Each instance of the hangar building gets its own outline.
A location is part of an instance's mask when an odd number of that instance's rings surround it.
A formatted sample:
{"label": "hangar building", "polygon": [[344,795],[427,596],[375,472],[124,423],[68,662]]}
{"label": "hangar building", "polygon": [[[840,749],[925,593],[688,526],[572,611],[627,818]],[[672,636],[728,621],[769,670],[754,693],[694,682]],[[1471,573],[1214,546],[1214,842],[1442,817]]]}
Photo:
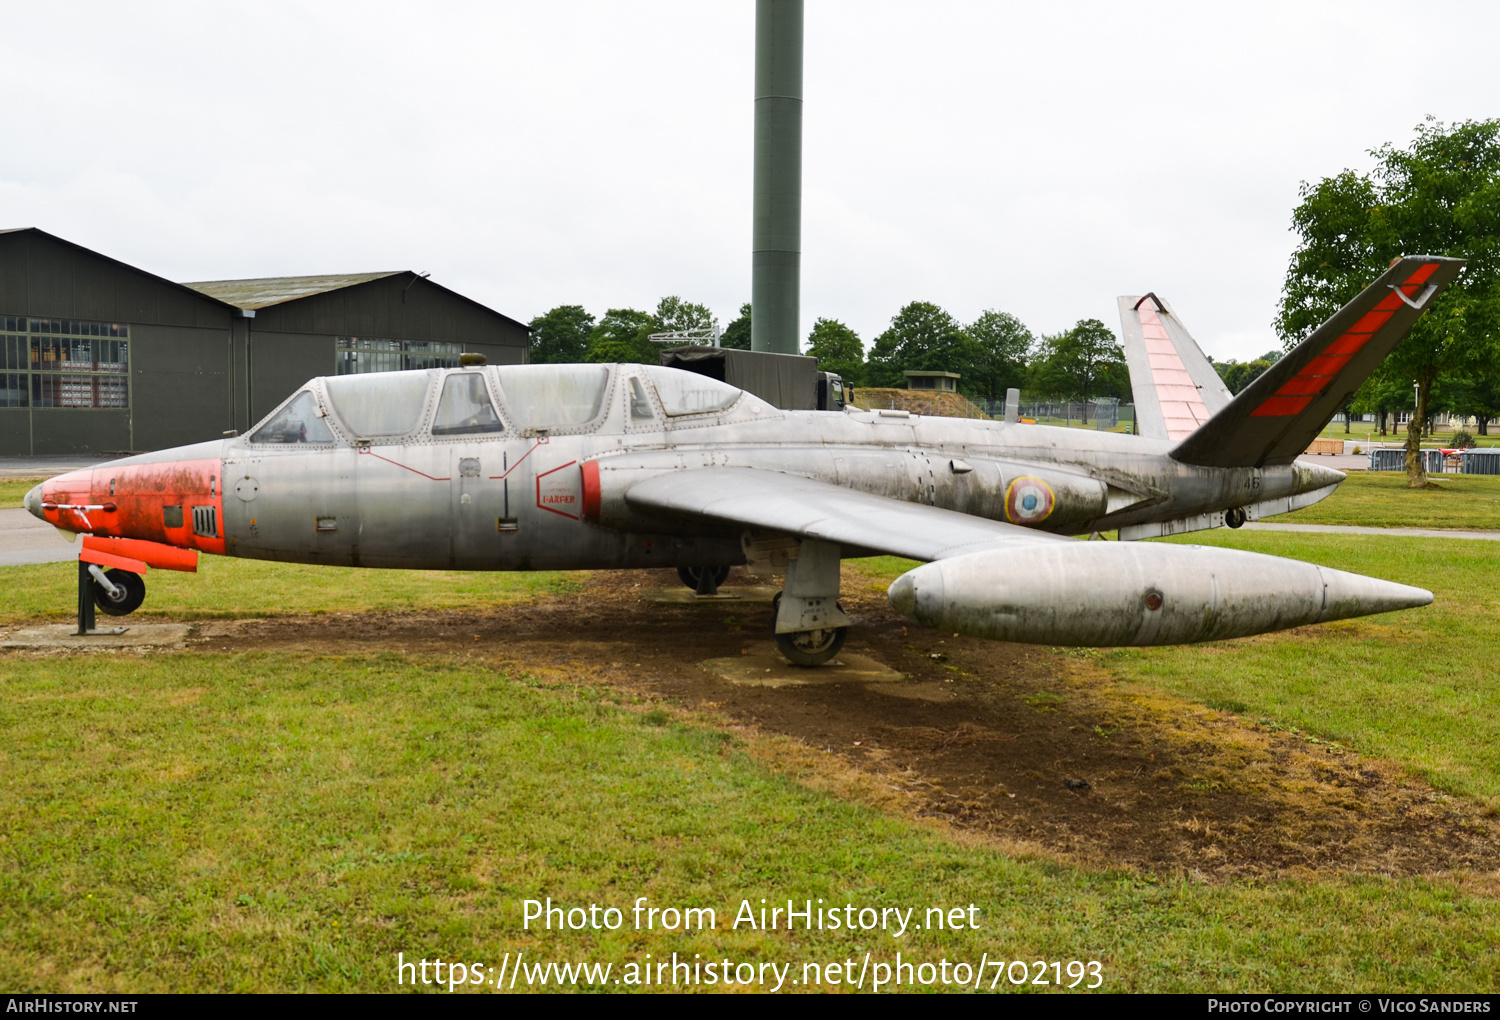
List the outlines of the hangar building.
{"label": "hangar building", "polygon": [[150,450],[218,438],[232,430],[245,431],[312,376],[457,365],[460,353],[483,353],[492,365],[525,362],[529,331],[525,325],[409,271],[330,276],[175,283],[34,228],[0,230],[0,455],[109,455]]}

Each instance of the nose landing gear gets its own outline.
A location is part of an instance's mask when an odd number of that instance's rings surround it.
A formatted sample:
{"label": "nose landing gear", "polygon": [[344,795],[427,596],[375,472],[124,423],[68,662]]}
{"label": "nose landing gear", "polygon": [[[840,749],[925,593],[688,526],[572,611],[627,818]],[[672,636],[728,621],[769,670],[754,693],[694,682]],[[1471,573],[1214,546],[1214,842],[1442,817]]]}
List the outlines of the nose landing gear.
{"label": "nose landing gear", "polygon": [[96,565],[90,564],[89,571],[94,583],[93,600],[99,610],[111,616],[125,616],[135,611],[142,604],[146,593],[144,581],[138,574],[119,569],[102,570]]}
{"label": "nose landing gear", "polygon": [[102,631],[96,629],[96,608],[111,616],[124,616],[136,610],[145,598],[145,587],[143,579],[135,573],[119,569],[102,570],[97,564],[88,563],[80,559],[78,563],[78,625],[77,636],[122,633],[126,628],[112,628]]}

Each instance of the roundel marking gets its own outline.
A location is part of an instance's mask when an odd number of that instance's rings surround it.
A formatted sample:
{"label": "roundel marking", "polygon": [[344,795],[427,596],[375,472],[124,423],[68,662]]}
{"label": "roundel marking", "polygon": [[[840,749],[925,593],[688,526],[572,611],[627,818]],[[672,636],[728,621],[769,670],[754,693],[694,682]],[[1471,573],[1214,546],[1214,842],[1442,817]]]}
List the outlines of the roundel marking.
{"label": "roundel marking", "polygon": [[1005,503],[1006,515],[1011,522],[1019,524],[1036,524],[1046,519],[1055,508],[1055,495],[1046,482],[1034,477],[1021,477],[1014,480],[1007,489]]}

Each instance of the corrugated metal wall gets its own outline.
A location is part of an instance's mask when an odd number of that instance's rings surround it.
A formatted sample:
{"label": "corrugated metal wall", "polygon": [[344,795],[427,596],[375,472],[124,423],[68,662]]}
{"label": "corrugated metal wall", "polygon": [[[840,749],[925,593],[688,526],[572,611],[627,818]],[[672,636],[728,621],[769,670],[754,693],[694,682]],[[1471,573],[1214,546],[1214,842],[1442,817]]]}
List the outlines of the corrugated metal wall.
{"label": "corrugated metal wall", "polygon": [[132,450],[150,450],[218,438],[228,429],[246,430],[308,379],[335,371],[335,337],[352,335],[457,342],[486,355],[492,365],[524,362],[528,335],[525,326],[414,274],[406,273],[266,308],[246,320],[236,308],[36,229],[0,231],[0,315],[129,323],[130,401],[129,408],[0,408],[0,456],[98,454]]}

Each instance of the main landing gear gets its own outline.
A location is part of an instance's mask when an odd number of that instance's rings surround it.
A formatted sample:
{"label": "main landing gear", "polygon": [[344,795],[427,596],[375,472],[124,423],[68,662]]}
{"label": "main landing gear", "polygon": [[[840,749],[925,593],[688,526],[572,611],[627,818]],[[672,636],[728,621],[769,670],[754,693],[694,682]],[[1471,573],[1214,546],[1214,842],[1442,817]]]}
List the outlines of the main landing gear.
{"label": "main landing gear", "polygon": [[[845,643],[850,621],[838,604],[840,553],[838,545],[807,539],[799,541],[796,556],[788,561],[785,588],[773,599],[774,639],[778,650],[792,664],[805,667],[819,666],[833,660]],[[677,568],[680,581],[701,597],[718,595],[718,586],[727,579],[731,567],[725,566],[685,566]]]}
{"label": "main landing gear", "polygon": [[840,551],[838,545],[804,538],[798,544],[797,556],[788,562],[785,588],[774,599],[774,636],[778,649],[792,664],[807,667],[818,666],[833,660],[845,642],[850,621],[837,602],[840,577]]}
{"label": "main landing gear", "polygon": [[710,596],[718,594],[718,587],[726,581],[732,568],[728,565],[708,567],[678,567],[677,571],[679,578],[685,586],[694,590],[697,595]]}
{"label": "main landing gear", "polygon": [[[774,637],[777,648],[788,661],[795,665],[809,667],[821,665],[833,659],[843,646],[847,637],[848,626],[840,626],[788,633],[776,633]],[[773,613],[779,617],[783,592],[773,598]],[[836,608],[842,614],[841,606],[835,603]]]}
{"label": "main landing gear", "polygon": [[1225,511],[1224,519],[1227,526],[1232,529],[1237,529],[1243,526],[1247,521],[1248,515],[1245,509],[1236,507]]}

